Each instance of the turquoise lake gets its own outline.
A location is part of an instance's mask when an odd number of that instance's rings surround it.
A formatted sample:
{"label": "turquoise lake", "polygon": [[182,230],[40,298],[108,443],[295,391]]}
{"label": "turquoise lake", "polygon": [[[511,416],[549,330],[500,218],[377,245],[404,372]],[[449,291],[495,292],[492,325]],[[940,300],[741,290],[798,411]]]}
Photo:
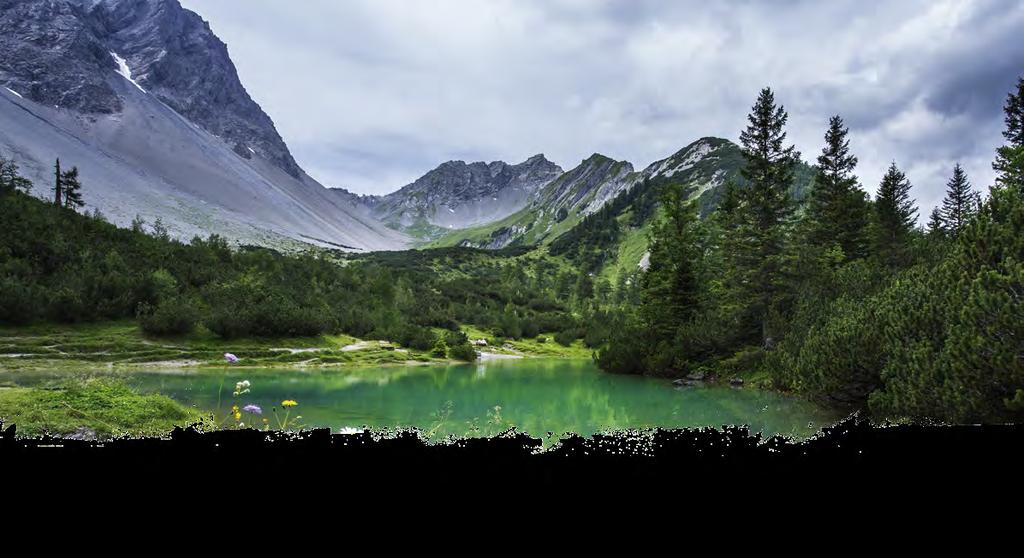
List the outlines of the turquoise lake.
{"label": "turquoise lake", "polygon": [[[513,427],[541,439],[573,432],[586,436],[600,432],[631,429],[748,425],[752,431],[806,439],[842,417],[811,403],[772,392],[722,386],[676,388],[669,380],[613,375],[601,372],[589,361],[523,359],[485,362],[465,365],[368,368],[177,370],[101,373],[121,378],[141,392],[157,392],[218,416],[220,420],[232,425],[231,406],[259,405],[263,415],[244,413],[241,421],[262,426],[264,417],[272,427],[285,416],[280,402],[292,399],[298,404],[290,409],[289,422],[306,428],[325,427],[337,432],[343,429],[416,427],[432,437],[493,435]],[[0,373],[0,382],[19,385],[37,385],[58,380],[63,373],[30,372]],[[234,397],[235,383],[248,380],[250,392]]]}

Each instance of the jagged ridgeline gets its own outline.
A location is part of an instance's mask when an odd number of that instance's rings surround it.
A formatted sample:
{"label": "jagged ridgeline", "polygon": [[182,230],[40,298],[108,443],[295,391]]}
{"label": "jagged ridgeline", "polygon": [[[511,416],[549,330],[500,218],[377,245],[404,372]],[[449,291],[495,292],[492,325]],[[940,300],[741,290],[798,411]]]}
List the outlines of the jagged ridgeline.
{"label": "jagged ridgeline", "polygon": [[[387,196],[356,196],[342,189],[326,189],[299,167],[272,120],[246,92],[224,44],[203,19],[174,0],[22,0],[0,0],[0,152],[15,158],[23,173],[36,184],[49,184],[56,158],[80,171],[86,210],[98,209],[118,226],[128,226],[139,216],[151,223],[159,217],[172,236],[183,240],[215,233],[238,242],[296,251],[312,245],[355,251],[397,250],[411,246],[496,248],[546,246],[588,221],[554,249],[572,257],[581,245],[604,252],[620,247],[615,259],[636,266],[645,250],[645,229],[657,200],[656,190],[668,180],[683,183],[704,214],[716,203],[726,179],[736,178],[743,161],[738,147],[725,139],[704,138],[638,172],[630,163],[595,153],[567,172],[538,153],[520,163],[449,161]],[[804,166],[797,184],[798,193],[806,184]],[[584,240],[597,234],[596,243]]]}
{"label": "jagged ridgeline", "polygon": [[[497,249],[509,246],[548,246],[552,254],[566,256],[590,271],[612,265],[611,276],[621,269],[634,269],[640,264],[647,247],[647,229],[656,215],[661,189],[668,184],[680,184],[688,198],[698,205],[700,215],[705,218],[718,204],[728,181],[734,181],[741,189],[747,184],[740,174],[744,161],[740,147],[726,139],[706,137],[694,142],[667,158],[655,162],[639,172],[634,171],[631,164],[596,154],[541,188],[524,208],[499,221],[486,225],[450,232],[427,246],[461,246]],[[801,201],[809,190],[814,175],[811,167],[802,163],[797,166],[791,196]]]}
{"label": "jagged ridgeline", "polygon": [[511,165],[501,161],[466,163],[462,161],[450,161],[442,164],[414,182],[388,195],[363,197],[363,201],[372,207],[373,215],[391,227],[421,239],[435,239],[451,231],[493,222],[502,219],[526,206],[537,191],[564,173],[560,167],[538,154],[517,165]]}
{"label": "jagged ridgeline", "polygon": [[[268,114],[251,98],[239,78],[227,47],[199,15],[184,8],[175,0],[0,0],[0,154],[14,158],[24,174],[36,184],[50,184],[55,160],[79,168],[85,207],[100,210],[115,224],[127,227],[138,214],[150,223],[159,217],[174,237],[184,239],[216,233],[237,242],[283,248],[306,248],[309,244],[360,251],[405,248],[407,237],[373,219],[354,194],[325,188],[299,167]],[[37,187],[33,193],[43,196],[47,189]]]}

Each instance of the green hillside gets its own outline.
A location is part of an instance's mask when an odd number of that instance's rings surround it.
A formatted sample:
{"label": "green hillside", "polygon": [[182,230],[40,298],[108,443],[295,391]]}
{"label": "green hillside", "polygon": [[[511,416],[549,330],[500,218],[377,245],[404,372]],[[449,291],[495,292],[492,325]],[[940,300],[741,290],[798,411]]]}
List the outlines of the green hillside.
{"label": "green hillside", "polygon": [[[636,272],[646,252],[650,225],[657,214],[659,192],[667,185],[681,185],[688,198],[699,205],[699,216],[706,217],[719,203],[727,182],[734,181],[741,189],[747,185],[740,173],[744,156],[736,144],[722,138],[701,138],[669,157],[652,164],[642,171],[623,173],[628,164],[596,154],[544,188],[529,206],[502,220],[472,228],[453,231],[425,245],[429,248],[459,246],[468,246],[494,249],[509,246],[547,248],[551,255],[563,257],[582,269],[614,285]],[[805,198],[813,179],[813,168],[801,162],[797,168],[791,196],[799,202]],[[593,202],[610,187],[619,189],[617,194],[602,205]],[[593,205],[599,205],[599,209],[588,211]]]}

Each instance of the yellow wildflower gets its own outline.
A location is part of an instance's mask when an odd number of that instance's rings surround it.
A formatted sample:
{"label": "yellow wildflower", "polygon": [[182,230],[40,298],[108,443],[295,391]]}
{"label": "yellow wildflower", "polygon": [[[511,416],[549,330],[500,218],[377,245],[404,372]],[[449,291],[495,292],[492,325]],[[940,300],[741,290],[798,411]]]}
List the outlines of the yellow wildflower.
{"label": "yellow wildflower", "polygon": [[283,407],[293,407],[297,405],[298,404],[296,401],[288,399],[289,400],[285,400],[281,403]]}

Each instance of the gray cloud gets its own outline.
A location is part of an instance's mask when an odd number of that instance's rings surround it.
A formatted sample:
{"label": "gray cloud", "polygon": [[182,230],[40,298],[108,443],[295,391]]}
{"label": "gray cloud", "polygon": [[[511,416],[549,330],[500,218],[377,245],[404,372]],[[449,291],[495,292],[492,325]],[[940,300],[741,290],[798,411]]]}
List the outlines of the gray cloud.
{"label": "gray cloud", "polygon": [[390,0],[310,0],[288,3],[265,0],[183,0],[183,5],[200,13],[227,44],[251,95],[270,113],[301,165],[326,184],[365,193],[390,192],[447,159],[520,161],[540,151],[567,169],[595,151],[643,166],[706,134],[736,139],[759,88],[769,84],[790,113],[789,135],[808,161],[817,156],[828,117],[839,112],[851,127],[852,144],[862,162],[857,172],[870,192],[893,159],[908,172],[923,213],[939,200],[953,162],[962,162],[979,190],[990,184],[992,151],[1001,143],[1001,106],[1018,74],[1024,73],[1024,5],[1014,0],[858,2],[854,0],[720,3],[643,0],[440,0],[429,2]]}

